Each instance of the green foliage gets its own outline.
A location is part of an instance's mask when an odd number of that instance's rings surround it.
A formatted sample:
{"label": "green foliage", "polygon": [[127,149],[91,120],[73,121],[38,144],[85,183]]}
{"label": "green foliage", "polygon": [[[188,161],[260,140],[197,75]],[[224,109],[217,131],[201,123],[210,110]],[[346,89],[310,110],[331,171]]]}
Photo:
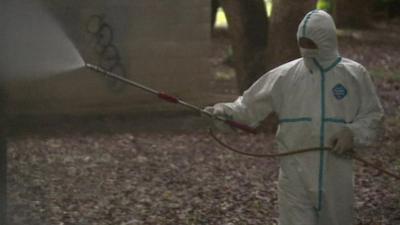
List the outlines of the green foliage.
{"label": "green foliage", "polygon": [[335,5],[335,1],[337,0],[318,0],[317,3],[316,8],[319,9],[323,10],[331,14],[333,13]]}
{"label": "green foliage", "polygon": [[376,0],[374,1],[373,10],[376,11],[381,11],[386,12],[386,13],[389,18],[398,17],[400,14],[400,1],[398,0]]}
{"label": "green foliage", "polygon": [[384,9],[391,6],[392,4],[396,3],[397,0],[375,0],[374,4],[374,8],[380,10],[380,9]]}
{"label": "green foliage", "polygon": [[[227,28],[228,26],[227,18],[226,17],[225,13],[221,7],[217,10],[216,21],[215,26],[221,28]],[[264,0],[267,13],[268,18],[269,17],[271,16],[272,8],[272,0]]]}
{"label": "green foliage", "polygon": [[319,9],[324,10],[330,12],[332,7],[331,1],[333,0],[319,0],[317,3],[317,4],[316,8]]}
{"label": "green foliage", "polygon": [[397,0],[376,0],[377,3],[386,4],[391,3],[395,3],[399,1]]}

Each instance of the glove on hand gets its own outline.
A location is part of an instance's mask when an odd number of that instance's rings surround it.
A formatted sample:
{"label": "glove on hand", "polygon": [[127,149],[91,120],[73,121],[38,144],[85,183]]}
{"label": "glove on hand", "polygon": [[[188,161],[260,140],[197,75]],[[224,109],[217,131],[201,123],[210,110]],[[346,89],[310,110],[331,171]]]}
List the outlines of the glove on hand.
{"label": "glove on hand", "polygon": [[218,116],[225,117],[225,113],[223,107],[218,105],[218,104],[214,106],[208,106],[204,108],[204,112],[205,111],[212,114],[212,115],[216,117]]}
{"label": "glove on hand", "polygon": [[350,158],[353,153],[353,149],[354,145],[353,144],[353,133],[350,128],[346,127],[344,127],[336,133],[330,138],[329,143],[332,147],[332,152],[338,155],[346,158]]}
{"label": "glove on hand", "polygon": [[[213,115],[213,117],[222,117],[230,120],[231,116],[227,115],[225,112],[223,107],[217,104],[213,106],[211,106],[205,107],[203,110]],[[219,120],[215,119],[213,119],[213,125],[219,130],[226,132],[231,132],[232,130],[232,128],[230,126],[223,122]]]}

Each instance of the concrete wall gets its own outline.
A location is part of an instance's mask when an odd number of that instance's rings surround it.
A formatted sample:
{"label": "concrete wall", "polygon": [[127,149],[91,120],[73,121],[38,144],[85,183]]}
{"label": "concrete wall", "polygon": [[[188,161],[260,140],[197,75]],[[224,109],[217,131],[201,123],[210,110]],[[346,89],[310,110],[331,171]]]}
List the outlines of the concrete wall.
{"label": "concrete wall", "polygon": [[[198,0],[176,0],[172,1],[160,0],[83,0],[79,1],[41,0],[42,3],[63,28],[68,36],[75,43],[84,59],[91,63],[100,64],[102,58],[96,51],[96,38],[86,30],[88,22],[93,15],[104,15],[104,20],[112,29],[114,39],[113,44],[117,47],[125,73],[127,78],[137,81],[180,97],[195,104],[204,105],[214,102],[209,89],[211,76],[209,62],[210,26],[210,1]],[[7,88],[9,95],[9,112],[16,114],[22,113],[55,114],[126,113],[133,112],[181,110],[181,108],[160,101],[155,97],[133,88],[120,86],[85,68],[81,68],[70,72],[57,73],[41,78],[12,80],[7,82]],[[122,73],[118,68],[115,72]]]}

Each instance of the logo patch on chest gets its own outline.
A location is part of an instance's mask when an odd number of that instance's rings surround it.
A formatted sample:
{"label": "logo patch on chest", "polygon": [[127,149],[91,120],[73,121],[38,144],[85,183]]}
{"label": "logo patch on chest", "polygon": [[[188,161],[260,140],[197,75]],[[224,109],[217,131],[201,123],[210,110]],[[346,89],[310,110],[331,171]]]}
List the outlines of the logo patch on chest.
{"label": "logo patch on chest", "polygon": [[346,96],[348,91],[347,90],[342,84],[337,84],[337,86],[336,84],[332,90],[334,96],[337,100],[341,100],[342,99]]}

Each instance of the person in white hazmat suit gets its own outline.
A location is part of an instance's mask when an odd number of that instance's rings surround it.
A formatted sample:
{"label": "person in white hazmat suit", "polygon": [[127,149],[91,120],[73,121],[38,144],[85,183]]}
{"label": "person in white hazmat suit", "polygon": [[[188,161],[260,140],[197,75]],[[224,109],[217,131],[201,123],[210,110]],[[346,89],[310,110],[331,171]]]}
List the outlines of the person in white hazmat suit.
{"label": "person in white hazmat suit", "polygon": [[[206,107],[205,110],[217,116],[226,116],[254,127],[273,111],[279,116],[279,126],[276,136],[280,152],[316,147],[321,149],[317,151],[287,156],[280,159],[280,165],[278,191],[279,205],[279,217],[280,225],[353,225],[353,163],[348,154],[354,149],[361,155],[361,147],[369,146],[376,140],[380,131],[383,115],[383,110],[376,93],[375,88],[367,71],[362,65],[349,59],[340,57],[337,45],[336,27],[330,15],[320,10],[315,10],[308,13],[301,22],[298,29],[297,36],[302,57],[282,65],[266,73],[238,98],[233,103],[219,103],[211,107]],[[324,147],[332,147],[332,151],[324,151]]]}

